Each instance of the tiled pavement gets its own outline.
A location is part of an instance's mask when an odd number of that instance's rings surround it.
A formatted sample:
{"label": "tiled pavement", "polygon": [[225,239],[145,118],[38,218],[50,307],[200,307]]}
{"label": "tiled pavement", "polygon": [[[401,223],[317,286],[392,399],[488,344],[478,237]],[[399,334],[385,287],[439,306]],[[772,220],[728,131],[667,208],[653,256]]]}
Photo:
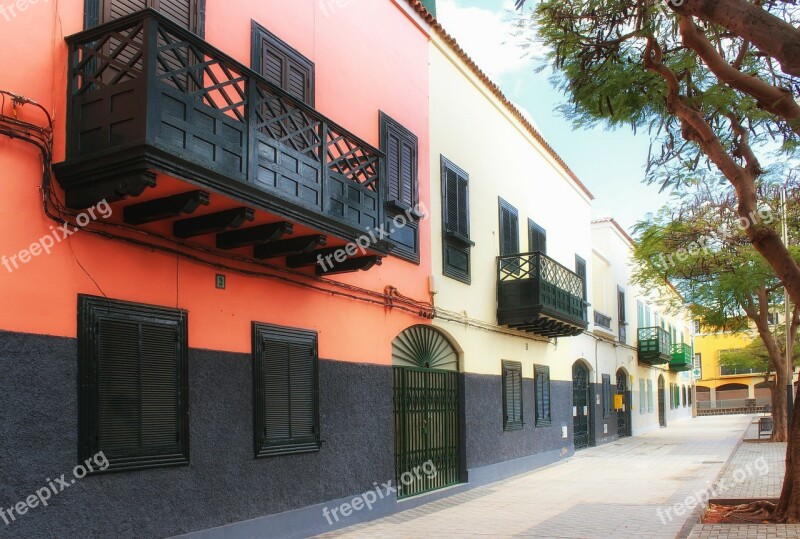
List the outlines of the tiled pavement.
{"label": "tiled pavement", "polygon": [[669,428],[582,451],[565,461],[536,471],[462,493],[385,518],[321,536],[352,538],[454,539],[463,537],[492,538],[673,538],[680,532],[691,512],[668,516],[664,510],[684,500],[687,494],[708,489],[736,447],[751,420],[751,416],[711,416],[671,423]]}
{"label": "tiled pavement", "polygon": [[[716,497],[732,499],[755,498],[775,498],[779,496],[785,469],[785,461],[786,443],[755,442],[741,444],[732,458],[718,482],[720,491]],[[800,538],[800,525],[787,524],[783,525],[712,524],[698,524],[691,530],[690,539],[759,539]],[[757,430],[751,427],[744,438],[757,438]],[[731,486],[723,489],[726,484]]]}

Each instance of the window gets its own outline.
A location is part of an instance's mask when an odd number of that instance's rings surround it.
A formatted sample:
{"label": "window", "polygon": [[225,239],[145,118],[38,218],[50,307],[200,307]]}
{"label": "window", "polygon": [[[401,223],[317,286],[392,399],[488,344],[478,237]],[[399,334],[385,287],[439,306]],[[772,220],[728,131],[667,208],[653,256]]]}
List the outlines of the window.
{"label": "window", "polygon": [[582,298],[585,302],[587,299],[587,289],[588,285],[587,280],[587,270],[586,261],[581,257],[575,254],[575,272],[583,281],[583,293]]}
{"label": "window", "polygon": [[688,406],[692,406],[692,386],[689,386],[687,392],[687,404]]}
{"label": "window", "polygon": [[543,254],[547,254],[546,230],[530,219],[528,220],[529,242],[529,252],[540,252]]}
{"label": "window", "polygon": [[602,389],[603,411],[603,417],[607,417],[610,415],[611,407],[611,386],[610,375],[606,374],[602,374]]}
{"label": "window", "polygon": [[[651,313],[650,306],[646,304],[645,309],[645,322],[644,327],[652,327],[651,324]],[[657,326],[657,322],[656,320],[656,324]]]}
{"label": "window", "polygon": [[637,328],[647,327],[645,325],[644,310],[644,306],[641,301],[637,301]]}
{"label": "window", "polygon": [[253,323],[254,420],[255,432],[255,453],[257,457],[315,451],[320,448],[318,406],[318,375],[317,334],[312,331]]}
{"label": "window", "polygon": [[294,97],[313,107],[315,103],[315,68],[313,63],[293,48],[262,26],[253,21],[252,25],[251,64],[252,69],[265,77],[268,81],[284,90]]}
{"label": "window", "polygon": [[648,412],[652,412],[654,410],[653,403],[653,385],[652,380],[647,380],[647,408]]}
{"label": "window", "polygon": [[469,179],[467,173],[442,156],[441,161],[443,214],[443,271],[445,275],[469,284],[470,280],[470,259],[471,249],[474,244],[470,239],[469,206]]}
{"label": "window", "polygon": [[386,217],[387,224],[400,215],[406,217],[406,226],[398,227],[387,225],[386,230],[392,231],[389,237],[397,245],[392,253],[413,262],[419,263],[419,228],[415,218],[422,217],[415,212],[418,202],[418,140],[415,135],[385,114],[380,112],[380,141],[381,149],[386,155],[387,186]]}
{"label": "window", "polygon": [[202,36],[205,10],[205,0],[85,0],[85,26],[88,28],[123,17],[146,8],[154,8],[184,28]]}
{"label": "window", "polygon": [[683,385],[682,388],[682,406],[685,407],[687,406],[687,389],[685,385]]}
{"label": "window", "polygon": [[626,302],[625,291],[620,287],[618,287],[618,312],[619,334],[619,342],[625,343],[627,339],[626,328],[627,324],[626,311]]}
{"label": "window", "polygon": [[647,409],[647,399],[645,381],[644,379],[639,379],[639,407],[640,413],[645,413]]}
{"label": "window", "polygon": [[675,398],[675,384],[671,383],[669,387],[670,391],[670,409],[674,409],[676,407]]}
{"label": "window", "polygon": [[178,310],[81,295],[78,300],[79,392],[79,461],[84,461],[102,451],[109,461],[108,471],[114,471],[189,464],[187,353],[187,312]]}
{"label": "window", "polygon": [[550,374],[548,366],[534,365],[535,383],[536,415],[536,426],[546,426],[551,425],[552,421],[551,414],[550,385]]}
{"label": "window", "polygon": [[[519,233],[518,212],[513,206],[501,198],[499,198],[499,238],[500,244],[499,248],[500,256],[510,256],[519,254]],[[506,260],[501,263],[502,270],[514,273],[519,273],[519,262],[515,259],[513,260]]]}
{"label": "window", "polygon": [[514,430],[521,429],[523,425],[522,410],[522,375],[521,373],[522,367],[520,362],[502,361],[503,376],[504,430]]}

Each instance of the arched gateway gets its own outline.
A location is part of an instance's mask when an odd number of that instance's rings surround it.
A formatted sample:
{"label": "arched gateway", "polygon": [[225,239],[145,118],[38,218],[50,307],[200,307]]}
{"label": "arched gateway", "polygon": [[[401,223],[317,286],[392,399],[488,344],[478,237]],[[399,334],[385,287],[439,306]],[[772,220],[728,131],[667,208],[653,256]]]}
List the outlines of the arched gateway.
{"label": "arched gateway", "polygon": [[[461,478],[460,422],[461,414],[458,373],[458,354],[444,335],[431,326],[411,326],[399,334],[392,343],[394,386],[395,465],[398,499],[445,487],[460,482]],[[431,470],[435,465],[435,474],[425,472]]]}

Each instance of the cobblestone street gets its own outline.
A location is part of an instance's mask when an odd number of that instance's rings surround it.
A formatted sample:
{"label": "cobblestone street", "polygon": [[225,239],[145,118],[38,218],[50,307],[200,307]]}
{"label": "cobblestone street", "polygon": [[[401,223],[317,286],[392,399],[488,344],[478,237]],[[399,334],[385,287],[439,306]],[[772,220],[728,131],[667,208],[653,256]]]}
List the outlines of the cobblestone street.
{"label": "cobblestone street", "polygon": [[[424,538],[428,539],[465,537],[524,538],[618,538],[631,537],[674,538],[697,512],[690,507],[676,515],[675,506],[682,505],[688,494],[708,494],[724,466],[734,452],[752,420],[751,416],[715,416],[677,422],[664,429],[579,452],[573,457],[555,465],[441,500],[382,519],[327,534],[321,537],[370,538]],[[764,444],[743,444],[744,450],[739,457],[745,465],[758,457],[748,452]],[[732,478],[731,493],[738,493],[736,481]],[[750,466],[757,475],[756,464]]]}

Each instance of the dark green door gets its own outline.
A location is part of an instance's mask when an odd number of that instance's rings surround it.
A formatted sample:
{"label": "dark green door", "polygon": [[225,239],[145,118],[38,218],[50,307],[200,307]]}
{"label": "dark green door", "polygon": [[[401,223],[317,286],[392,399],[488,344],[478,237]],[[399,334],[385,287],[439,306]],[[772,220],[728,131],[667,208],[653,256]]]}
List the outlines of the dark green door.
{"label": "dark green door", "polygon": [[619,370],[616,375],[617,379],[617,395],[622,395],[623,406],[622,410],[617,409],[617,433],[619,437],[625,437],[630,435],[630,410],[627,386],[627,375],[624,370]]}
{"label": "dark green door", "polygon": [[589,371],[582,363],[576,363],[573,367],[573,437],[575,449],[581,449],[589,446],[590,441],[589,422],[590,418],[589,407]]}
{"label": "dark green door", "polygon": [[393,343],[394,382],[395,480],[399,499],[455,484],[461,482],[460,418],[461,414],[456,352],[442,335],[429,326],[414,326],[401,333]]}
{"label": "dark green door", "polygon": [[659,424],[662,428],[667,426],[666,419],[666,402],[665,385],[663,377],[659,375],[658,384],[658,404]]}

